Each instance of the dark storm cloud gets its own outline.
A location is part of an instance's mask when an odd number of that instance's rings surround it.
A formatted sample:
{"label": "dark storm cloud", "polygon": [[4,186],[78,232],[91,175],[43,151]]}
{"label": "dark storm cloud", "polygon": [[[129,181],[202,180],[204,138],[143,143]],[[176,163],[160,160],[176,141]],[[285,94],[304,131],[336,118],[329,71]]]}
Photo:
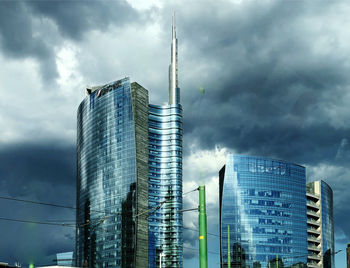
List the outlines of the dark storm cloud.
{"label": "dark storm cloud", "polygon": [[[49,143],[12,145],[2,146],[0,153],[0,196],[9,197],[70,206],[75,206],[75,148],[58,145],[53,141]],[[66,227],[9,222],[0,220],[0,235],[5,243],[0,243],[0,259],[13,263],[17,261],[27,264],[32,261],[36,264],[52,264],[52,259],[46,257],[59,252],[74,250],[74,229]],[[0,199],[0,205],[1,217],[6,218],[50,222],[70,222],[75,219],[75,210],[30,204],[21,202]]]}
{"label": "dark storm cloud", "polygon": [[47,81],[57,76],[56,64],[53,51],[42,36],[34,34],[35,29],[33,29],[32,19],[28,11],[28,7],[23,3],[18,1],[2,1],[0,4],[0,47],[3,51],[4,55],[11,58],[21,59],[26,58],[35,58],[41,63],[40,68],[43,79]]}
{"label": "dark storm cloud", "polygon": [[[8,189],[10,196],[24,196],[30,194],[35,194],[38,199],[45,200],[46,197],[55,198],[55,193],[48,193],[44,186],[47,185],[55,185],[65,187],[75,187],[75,147],[57,147],[53,141],[50,145],[46,144],[24,144],[4,146],[0,151],[0,180],[0,185],[2,189]],[[62,196],[57,196],[57,200],[62,200]],[[71,193],[60,193],[64,195],[69,194],[70,198]],[[75,204],[74,201],[70,204]],[[50,190],[56,190],[54,188]]]}
{"label": "dark storm cloud", "polygon": [[[77,41],[81,40],[86,32],[93,30],[107,31],[109,26],[113,24],[119,27],[132,23],[140,22],[140,15],[125,1],[37,1],[2,1],[0,4],[0,46],[5,56],[18,59],[33,58],[39,61],[40,65],[40,72],[43,79],[48,82],[57,77],[57,68],[55,60],[55,48],[59,47],[65,38]],[[54,26],[49,23],[54,21]],[[59,33],[55,30],[57,26]]]}
{"label": "dark storm cloud", "polygon": [[[182,18],[182,30],[179,34],[184,45],[187,60],[195,62],[203,72],[199,72],[199,77],[185,82],[188,88],[183,88],[184,116],[184,132],[189,142],[196,140],[201,148],[213,148],[217,145],[233,149],[237,152],[271,156],[305,164],[315,164],[323,161],[334,162],[341,140],[349,140],[349,127],[339,126],[332,121],[331,112],[337,113],[338,103],[349,89],[349,67],[343,51],[335,53],[326,49],[336,47],[339,40],[338,36],[326,27],[327,17],[323,18],[327,9],[333,10],[338,7],[329,3],[322,5],[298,2],[271,1],[263,4],[254,2],[244,5],[231,5],[227,3],[219,6],[213,4],[213,10],[210,14],[202,13],[203,9],[194,9],[193,15]],[[332,44],[325,44],[326,48],[317,48],[324,35]],[[349,160],[349,153],[345,158],[336,160],[344,163]],[[199,86],[203,86],[205,93],[198,91]],[[322,31],[318,30],[321,26],[325,26]]]}
{"label": "dark storm cloud", "polygon": [[33,10],[35,16],[44,17],[54,20],[60,31],[64,35],[72,39],[81,39],[84,33],[95,28],[106,32],[110,23],[121,27],[127,24],[138,22],[140,21],[139,15],[125,0],[115,1],[57,1],[28,1],[27,5]]}
{"label": "dark storm cloud", "polygon": [[[341,240],[345,245],[345,243],[349,243],[350,233],[349,227],[348,224],[350,220],[349,210],[347,207],[342,206],[338,207],[334,210],[334,221],[335,227],[334,225],[335,233],[335,238],[337,238],[337,234],[342,232],[340,232],[341,230],[346,237],[347,238],[341,238]],[[343,200],[346,205],[350,202],[350,198],[348,197]],[[340,239],[335,239],[339,242],[340,242]],[[349,182],[347,186],[350,186]]]}
{"label": "dark storm cloud", "polygon": [[349,209],[347,205],[350,201],[350,196],[347,190],[350,188],[350,180],[349,178],[350,174],[349,170],[348,165],[344,164],[343,166],[339,165],[328,165],[322,164],[312,167],[307,166],[307,170],[308,180],[311,181],[321,179],[327,182],[331,187],[333,191],[333,202],[335,233],[335,239],[340,242],[339,238],[343,240],[345,235],[346,238],[349,242],[350,236],[350,230],[349,226],[350,216]]}

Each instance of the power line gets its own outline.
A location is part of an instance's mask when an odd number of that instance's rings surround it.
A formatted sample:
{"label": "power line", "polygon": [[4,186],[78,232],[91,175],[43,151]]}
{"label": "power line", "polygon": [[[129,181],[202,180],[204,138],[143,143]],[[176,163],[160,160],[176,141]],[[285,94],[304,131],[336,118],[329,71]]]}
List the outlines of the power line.
{"label": "power line", "polygon": [[51,225],[67,227],[74,227],[75,229],[75,224],[73,225],[74,224],[57,223],[49,222],[35,221],[29,220],[15,219],[0,217],[0,220],[16,222],[27,223],[38,224],[47,225]]}
{"label": "power line", "polygon": [[[89,221],[83,224],[78,225],[74,222],[76,221],[72,221],[72,223],[68,223],[68,221],[63,221],[59,224],[60,220],[53,220],[39,221],[29,220],[19,219],[15,219],[0,217],[0,220],[11,221],[15,222],[30,223],[34,224],[51,225],[67,227],[74,227],[81,228],[88,225],[98,223],[96,224],[100,224],[102,223],[106,220],[115,215],[110,215],[103,218],[94,220],[95,221]],[[190,230],[195,232],[199,232],[199,230],[186,227],[181,227],[184,229]],[[207,232],[208,235],[217,236],[215,237],[220,237],[219,235]]]}
{"label": "power line", "polygon": [[[17,219],[12,219],[8,218],[0,217],[0,220],[18,222],[24,223],[41,224],[60,226],[72,227],[77,228],[81,228],[91,224],[97,224],[93,227],[96,227],[104,222],[109,218],[117,215],[122,213],[118,213],[110,214],[110,215],[89,221],[85,223],[78,225],[77,226],[76,221],[70,220],[65,221],[69,221],[72,223],[66,223],[64,222],[60,223],[56,223],[60,221],[61,220],[55,221],[57,220],[47,220],[46,222],[40,221],[27,220]],[[72,208],[74,207],[70,207],[58,205],[39,202],[24,200],[12,198],[2,197],[0,197],[0,198],[4,199],[8,199],[16,201],[26,202],[43,205],[50,205],[68,208]],[[134,216],[134,217],[138,217],[151,211],[153,211],[152,212],[161,208],[164,203],[169,202],[167,201],[163,201],[159,205],[155,207],[142,212]]]}
{"label": "power line", "polygon": [[[4,196],[0,196],[0,199],[14,201],[28,203],[38,205],[42,205],[55,207],[62,208],[77,210],[83,210],[76,207],[64,205],[36,201],[23,199],[8,197]],[[139,213],[137,216],[139,216],[146,213],[148,211],[152,209],[159,209],[164,203],[169,202],[171,202],[168,200],[166,201],[160,202],[160,204],[156,207],[150,209],[144,212]],[[98,210],[91,209],[90,211],[93,212],[103,213],[112,214],[111,212]],[[193,190],[183,194],[184,195],[192,192],[197,190],[199,189],[195,189]]]}
{"label": "power line", "polygon": [[[48,203],[35,201],[22,199],[8,197],[2,196],[0,196],[0,199],[8,200],[12,201],[16,201],[20,202],[29,203],[37,205],[42,205],[55,207],[62,208],[77,210],[81,210],[81,209],[71,206],[55,204],[53,203]],[[102,213],[106,213],[106,211],[92,210],[91,211]]]}
{"label": "power line", "polygon": [[[38,205],[42,205],[55,207],[62,208],[77,210],[79,211],[84,210],[71,206],[62,205],[51,203],[41,202],[29,200],[14,198],[2,196],[0,196],[0,199],[8,200],[13,201],[28,203]],[[157,207],[149,209],[140,213],[136,215],[136,217],[141,216],[141,215],[146,213],[151,210],[155,209],[157,210],[165,203],[169,201],[163,201]],[[111,214],[115,215],[117,214],[121,214],[120,212],[116,213],[117,212],[114,213],[106,211],[96,210],[91,209],[90,211],[93,212],[103,213],[107,214]]]}
{"label": "power line", "polygon": [[51,203],[47,203],[35,201],[20,199],[8,197],[0,196],[0,199],[10,200],[13,201],[17,201],[22,202],[35,204],[39,205],[43,205],[57,207],[70,209],[74,209],[76,210],[77,208],[69,206],[55,204]]}
{"label": "power line", "polygon": [[[184,249],[187,249],[197,251],[197,254],[199,254],[198,251],[200,250],[198,248],[194,248],[183,246]],[[220,253],[212,251],[207,251],[208,253],[220,255]]]}
{"label": "power line", "polygon": [[[190,230],[195,232],[199,232],[199,230],[198,229],[194,229],[186,227],[181,227],[184,229]],[[221,236],[213,233],[211,233],[207,232],[207,235],[211,235],[214,236],[219,237]]]}
{"label": "power line", "polygon": [[[0,217],[0,220],[15,222],[35,224],[57,226],[74,228],[79,227],[74,224],[59,223],[47,222],[39,221],[27,220],[19,219],[15,219]],[[102,223],[107,219],[112,216],[107,216],[103,218],[105,219],[99,220],[99,222],[95,227],[99,228],[103,231],[108,233],[112,233],[113,232],[107,230],[107,229],[100,227],[96,226]],[[279,257],[280,259],[299,258],[303,257],[307,257],[310,255],[305,255],[301,256],[297,256]],[[183,246],[184,249],[194,250],[196,251],[200,250],[198,248],[194,248]],[[198,232],[198,230],[185,227],[181,227],[184,229],[188,229],[189,230]],[[344,250],[342,249],[330,254],[331,255],[335,255]],[[220,254],[220,253],[212,251],[208,251],[208,253],[215,254]],[[206,234],[211,235],[219,237],[218,235],[210,233]],[[91,222],[87,223],[90,224],[90,223]]]}
{"label": "power line", "polygon": [[[280,257],[279,258],[283,259],[298,258],[311,256],[313,256],[309,254],[309,255],[294,256]],[[335,255],[344,250],[341,250],[343,249],[339,250],[333,253],[330,253],[330,255]],[[324,256],[325,254],[321,252],[321,255]],[[314,254],[317,255],[319,254]]]}
{"label": "power line", "polygon": [[196,189],[189,191],[185,193],[183,193],[183,195],[187,195],[188,194],[199,190],[199,188],[196,188]]}

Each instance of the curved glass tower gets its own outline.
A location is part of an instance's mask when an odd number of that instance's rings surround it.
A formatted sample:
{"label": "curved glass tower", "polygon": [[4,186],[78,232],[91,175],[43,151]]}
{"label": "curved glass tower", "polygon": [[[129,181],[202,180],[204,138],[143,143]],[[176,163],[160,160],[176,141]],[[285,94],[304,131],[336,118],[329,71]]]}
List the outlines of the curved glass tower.
{"label": "curved glass tower", "polygon": [[149,105],[149,205],[150,209],[160,206],[162,207],[149,215],[149,257],[150,267],[160,267],[160,254],[162,254],[162,267],[182,267],[182,167],[182,109],[180,104],[159,106],[153,105]]}
{"label": "curved glass tower", "polygon": [[[220,170],[220,224],[221,240],[220,244],[221,262],[221,267],[228,267],[228,260],[232,267],[306,267],[307,259],[307,241],[305,173],[305,167],[269,158],[244,156],[228,154],[226,165]],[[228,233],[230,242],[228,245]]]}
{"label": "curved glass tower", "polygon": [[136,83],[130,84],[129,77],[121,80],[99,87],[87,89],[88,96],[82,101],[78,109],[77,142],[77,215],[76,252],[77,266],[100,267],[148,267],[148,225],[146,217],[137,215],[148,210],[148,92]]}
{"label": "curved glass tower", "polygon": [[182,245],[182,136],[183,132],[182,127],[182,107],[180,103],[180,89],[178,85],[177,62],[177,42],[175,24],[175,15],[173,15],[171,52],[171,63],[169,67],[169,103],[161,106],[155,105],[149,105],[149,208],[161,207],[149,215],[149,268],[160,267],[160,261],[162,261],[162,267],[177,267],[181,268],[183,265],[182,254],[183,250]]}

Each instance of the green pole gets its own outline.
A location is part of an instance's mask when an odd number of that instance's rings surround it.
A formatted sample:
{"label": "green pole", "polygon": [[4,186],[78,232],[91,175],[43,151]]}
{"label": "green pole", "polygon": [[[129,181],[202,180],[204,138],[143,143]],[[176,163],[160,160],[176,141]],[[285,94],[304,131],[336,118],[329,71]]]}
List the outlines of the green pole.
{"label": "green pole", "polygon": [[279,267],[279,265],[278,254],[276,254],[277,268]]}
{"label": "green pole", "polygon": [[227,267],[230,268],[231,268],[231,262],[230,247],[230,227],[228,224],[227,229],[227,236],[228,234],[227,239],[228,254],[227,263]]}
{"label": "green pole", "polygon": [[206,209],[205,190],[205,186],[199,186],[199,246],[200,264],[200,268],[208,268],[207,261],[207,222]]}

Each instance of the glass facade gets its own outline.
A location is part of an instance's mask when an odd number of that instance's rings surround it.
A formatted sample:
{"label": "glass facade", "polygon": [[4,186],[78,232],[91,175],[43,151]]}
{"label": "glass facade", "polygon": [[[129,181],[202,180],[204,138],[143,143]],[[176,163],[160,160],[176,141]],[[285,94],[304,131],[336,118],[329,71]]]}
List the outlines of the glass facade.
{"label": "glass facade", "polygon": [[321,220],[322,224],[322,241],[323,263],[323,268],[330,268],[335,267],[334,256],[334,233],[333,210],[333,192],[331,188],[328,184],[321,180],[321,210],[322,216]]}
{"label": "glass facade", "polygon": [[[231,267],[306,267],[307,259],[307,241],[305,171],[304,167],[278,160],[266,158],[235,155],[228,154],[226,165],[220,170],[220,185],[219,189],[220,207],[220,232],[221,236],[220,247],[221,267],[226,267],[230,256]],[[228,246],[228,225],[230,232],[230,242]]]}
{"label": "glass facade", "polygon": [[182,227],[183,220],[182,213],[182,107],[180,103],[180,90],[178,86],[177,65],[177,44],[175,24],[175,16],[173,14],[171,63],[169,69],[169,103],[161,106],[148,104],[148,91],[136,83],[131,83],[127,78],[99,87],[87,88],[88,97],[83,100],[78,109],[77,144],[77,209],[76,258],[77,266],[100,267],[172,267],[183,268]]}
{"label": "glass facade", "polygon": [[148,92],[136,83],[130,84],[129,77],[100,87],[87,89],[88,96],[83,100],[78,109],[77,121],[77,209],[76,254],[77,266],[100,267],[148,267],[148,227],[146,215],[140,216],[138,214],[148,209]]}
{"label": "glass facade", "polygon": [[[162,262],[162,267],[182,267],[183,263],[182,258],[182,176],[182,108],[180,104],[158,106],[154,105],[149,105],[149,207],[151,211],[149,218],[149,268],[160,267],[160,254],[163,253]],[[152,212],[152,208],[159,207],[161,208]]]}

